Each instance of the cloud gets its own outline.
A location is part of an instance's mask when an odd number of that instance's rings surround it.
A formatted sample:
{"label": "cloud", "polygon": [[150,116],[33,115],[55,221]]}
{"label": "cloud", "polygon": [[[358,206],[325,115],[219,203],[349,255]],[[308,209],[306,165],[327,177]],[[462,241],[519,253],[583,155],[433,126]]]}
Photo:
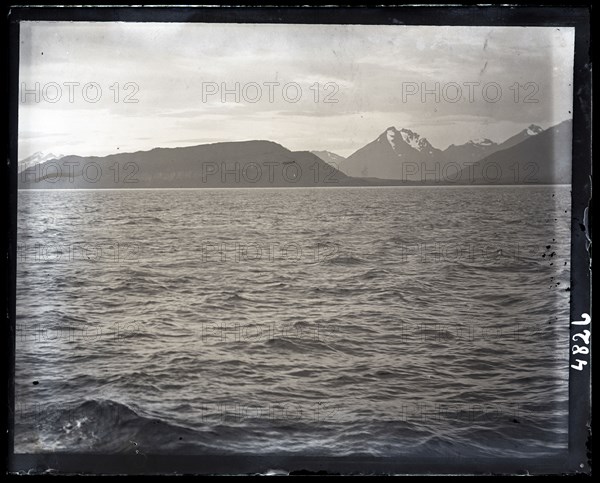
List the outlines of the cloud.
{"label": "cloud", "polygon": [[[546,27],[484,27],[244,24],[108,23],[26,22],[21,23],[20,80],[30,91],[38,82],[40,99],[30,94],[19,108],[19,154],[21,158],[36,151],[61,150],[61,146],[75,146],[79,154],[109,154],[116,149],[146,150],[161,145],[175,145],[181,140],[208,140],[271,139],[293,150],[328,149],[347,155],[373,139],[388,126],[415,126],[440,147],[482,135],[495,139],[521,124],[553,125],[568,117],[572,104],[573,29]],[[453,85],[479,81],[476,102],[469,102],[467,89],[458,103],[444,100]],[[483,86],[494,83],[502,87],[502,98],[495,103],[482,99]],[[403,97],[407,82],[426,90],[439,89],[441,100],[432,94]],[[85,98],[84,87],[91,82],[100,87],[102,96],[94,103]],[[43,95],[52,95],[52,82],[60,85],[63,93],[57,102],[47,102]],[[203,99],[203,85],[216,82],[220,92]],[[251,82],[263,86],[260,98],[254,103]],[[536,103],[522,102],[534,85]],[[240,94],[221,96],[223,87],[231,92],[239,85]],[[65,83],[75,83],[72,102]],[[267,82],[278,82],[270,99]],[[301,96],[293,102],[295,85],[301,86]],[[514,100],[515,84],[520,99]]]}

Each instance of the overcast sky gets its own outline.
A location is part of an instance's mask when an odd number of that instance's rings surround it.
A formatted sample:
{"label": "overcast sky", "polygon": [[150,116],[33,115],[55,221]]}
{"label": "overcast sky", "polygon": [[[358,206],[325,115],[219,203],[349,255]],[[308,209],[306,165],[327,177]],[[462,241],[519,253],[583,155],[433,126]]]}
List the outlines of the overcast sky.
{"label": "overcast sky", "polygon": [[[415,130],[440,149],[483,136],[500,142],[533,122],[545,128],[571,117],[574,33],[572,28],[540,27],[459,27],[201,24],[25,22],[21,24],[20,61],[20,84],[33,92],[21,98],[19,114],[19,159],[38,151],[60,154],[97,155],[226,141],[270,139],[292,150],[330,150],[346,157],[375,138],[389,126]],[[239,82],[240,99],[233,92],[221,99],[222,86],[233,91]],[[439,82],[439,99],[432,93],[421,99],[422,86],[435,92]],[[35,98],[35,82],[39,82],[39,100]],[[138,103],[123,102],[128,94]],[[515,82],[521,85],[515,100]]]}

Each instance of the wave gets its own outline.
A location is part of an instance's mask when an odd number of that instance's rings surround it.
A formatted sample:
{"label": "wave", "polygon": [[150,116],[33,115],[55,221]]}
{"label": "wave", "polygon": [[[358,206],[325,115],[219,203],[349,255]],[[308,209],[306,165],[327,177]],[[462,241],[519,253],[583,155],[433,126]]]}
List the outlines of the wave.
{"label": "wave", "polygon": [[335,348],[329,345],[323,340],[321,340],[321,336],[314,331],[310,334],[307,333],[304,337],[291,337],[289,338],[277,337],[269,339],[262,344],[271,351],[284,352],[292,352],[305,355],[310,354],[317,353],[324,350],[338,352]]}
{"label": "wave", "polygon": [[350,256],[352,255],[346,256],[341,255],[335,257],[329,258],[324,261],[328,264],[339,265],[357,265],[366,263],[365,260],[358,257]]}
{"label": "wave", "polygon": [[33,412],[23,412],[15,424],[19,427],[21,452],[37,452],[42,450],[87,452],[128,453],[142,454],[158,447],[167,452],[175,451],[192,441],[196,450],[201,450],[203,445],[198,439],[198,433],[192,429],[166,422],[160,419],[142,415],[128,405],[110,400],[89,400],[77,405],[56,406],[51,404],[41,409],[38,405]]}
{"label": "wave", "polygon": [[252,299],[241,294],[237,292],[233,292],[235,293],[225,293],[226,297],[224,301],[227,302],[242,302],[261,303],[262,301]]}
{"label": "wave", "polygon": [[[21,411],[15,421],[16,431],[15,445],[19,453],[62,452],[138,454],[143,457],[150,454],[214,454],[215,450],[222,454],[252,452],[308,453],[347,455],[366,453],[385,457],[391,454],[448,456],[463,453],[484,455],[513,454],[546,454],[567,436],[566,430],[558,437],[553,436],[555,428],[547,428],[543,418],[529,425],[526,417],[508,412],[492,413],[470,409],[466,413],[449,408],[440,412],[422,413],[419,405],[409,406],[395,419],[374,421],[371,414],[363,408],[359,413],[369,421],[357,421],[355,415],[345,413],[342,406],[311,401],[296,404],[210,403],[204,409],[202,423],[189,427],[157,418],[129,405],[111,400],[88,400],[81,404],[64,407],[46,406],[44,414],[28,414]],[[186,403],[179,403],[175,408],[182,417],[198,408]],[[260,446],[256,445],[257,438],[264,438],[265,430],[279,437]],[[356,384],[357,378],[343,374],[337,378],[349,385]],[[439,432],[435,422],[437,418],[447,420],[447,430]],[[321,440],[333,431],[337,436],[324,447]],[[305,438],[289,440],[290,429]],[[311,373],[300,373],[293,376],[307,377]],[[547,446],[541,446],[539,441],[547,441]],[[366,436],[371,444],[365,446]]]}
{"label": "wave", "polygon": [[[152,224],[161,223],[165,221],[161,218],[152,216],[150,217],[136,217],[132,219],[120,223],[120,225],[131,225],[148,224]],[[119,223],[115,224],[119,225]]]}
{"label": "wave", "polygon": [[368,270],[359,276],[358,278],[366,280],[368,280],[380,278],[387,276],[390,272],[389,271],[385,269],[380,269],[374,268]]}

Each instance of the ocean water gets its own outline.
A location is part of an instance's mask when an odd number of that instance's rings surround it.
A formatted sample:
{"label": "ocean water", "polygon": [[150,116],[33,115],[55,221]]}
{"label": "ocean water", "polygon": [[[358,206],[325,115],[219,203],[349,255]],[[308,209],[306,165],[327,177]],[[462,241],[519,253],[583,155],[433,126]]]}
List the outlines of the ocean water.
{"label": "ocean water", "polygon": [[288,453],[308,455],[443,456],[462,455],[525,456],[554,454],[567,446],[570,206],[569,186],[499,187],[23,191],[19,192],[15,428],[15,452],[175,453],[179,454]]}

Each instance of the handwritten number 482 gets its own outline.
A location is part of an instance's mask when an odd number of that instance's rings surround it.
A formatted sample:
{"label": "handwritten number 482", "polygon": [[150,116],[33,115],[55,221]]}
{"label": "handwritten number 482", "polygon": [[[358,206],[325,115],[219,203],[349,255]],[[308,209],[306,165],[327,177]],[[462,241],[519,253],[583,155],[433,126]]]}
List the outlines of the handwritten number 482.
{"label": "handwritten number 482", "polygon": [[[589,349],[587,346],[589,345],[591,333],[590,330],[585,329],[580,333],[575,334],[572,338],[573,342],[578,342],[578,338],[585,345],[573,345],[571,349],[572,351],[572,355],[580,354],[585,355],[589,355]],[[571,325],[585,326],[590,324],[591,318],[588,314],[584,313],[581,317],[585,320],[579,321],[575,321],[571,322]],[[580,359],[574,359],[579,364],[571,364],[571,368],[575,369],[580,371],[583,370],[583,366],[587,365],[587,361]]]}

